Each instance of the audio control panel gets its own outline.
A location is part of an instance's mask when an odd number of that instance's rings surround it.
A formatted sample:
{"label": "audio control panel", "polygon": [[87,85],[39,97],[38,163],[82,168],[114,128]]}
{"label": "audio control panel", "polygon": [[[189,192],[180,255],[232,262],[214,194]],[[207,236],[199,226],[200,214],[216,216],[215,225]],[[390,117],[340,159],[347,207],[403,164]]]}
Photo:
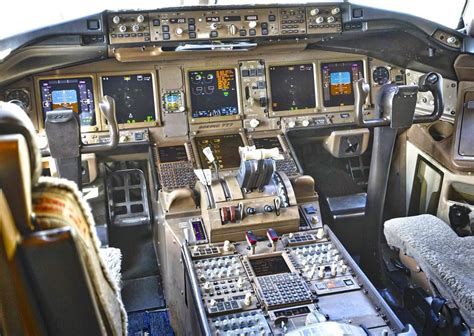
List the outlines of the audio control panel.
{"label": "audio control panel", "polygon": [[167,10],[150,12],[124,13],[110,13],[108,19],[110,44],[145,43],[175,41],[179,42],[186,41],[239,39],[300,37],[309,34],[321,34],[338,33],[342,31],[341,7],[337,6],[322,5],[317,7],[313,6],[307,7],[303,6],[295,7],[227,8],[229,9],[218,8],[203,10],[194,9],[171,11]]}
{"label": "audio control panel", "polygon": [[[362,334],[381,335],[393,335],[399,332],[399,322],[341,244],[328,227],[279,235],[275,230],[269,229],[266,236],[258,236],[249,231],[243,241],[216,243],[198,247],[189,246],[192,267],[198,283],[199,295],[196,299],[200,300],[205,308],[206,320],[200,322],[206,324],[212,334],[240,335],[245,334],[272,335],[283,335],[316,324],[327,335],[335,325],[341,328],[357,328]],[[209,250],[205,257],[197,251]]]}

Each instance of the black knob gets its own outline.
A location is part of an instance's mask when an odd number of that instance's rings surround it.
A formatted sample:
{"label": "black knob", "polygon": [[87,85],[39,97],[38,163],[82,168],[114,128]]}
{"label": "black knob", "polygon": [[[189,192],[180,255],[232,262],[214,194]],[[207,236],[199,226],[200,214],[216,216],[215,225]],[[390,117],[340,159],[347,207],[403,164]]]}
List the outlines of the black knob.
{"label": "black knob", "polygon": [[247,207],[249,208],[246,208],[246,213],[249,215],[254,215],[256,213],[256,209],[251,207]]}
{"label": "black knob", "polygon": [[273,206],[267,204],[267,205],[264,206],[264,211],[270,213],[268,212],[273,212]]}

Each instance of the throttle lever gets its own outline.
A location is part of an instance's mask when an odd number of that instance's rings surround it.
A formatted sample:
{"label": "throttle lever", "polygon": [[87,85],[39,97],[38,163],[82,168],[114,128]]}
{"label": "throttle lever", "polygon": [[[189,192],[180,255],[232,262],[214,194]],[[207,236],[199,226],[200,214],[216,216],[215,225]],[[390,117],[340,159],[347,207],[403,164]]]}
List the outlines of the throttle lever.
{"label": "throttle lever", "polygon": [[118,126],[116,118],[115,110],[115,100],[111,97],[106,95],[102,97],[99,101],[99,108],[106,120],[107,120],[109,132],[109,142],[105,143],[94,144],[88,145],[82,145],[81,149],[81,153],[93,153],[107,151],[116,148],[119,142],[119,133]]}

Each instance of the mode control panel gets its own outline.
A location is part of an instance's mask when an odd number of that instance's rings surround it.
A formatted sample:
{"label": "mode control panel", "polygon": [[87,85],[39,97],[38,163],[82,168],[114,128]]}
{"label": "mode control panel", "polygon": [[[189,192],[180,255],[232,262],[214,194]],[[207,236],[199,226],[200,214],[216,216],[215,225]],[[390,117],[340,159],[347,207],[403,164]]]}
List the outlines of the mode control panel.
{"label": "mode control panel", "polygon": [[272,8],[267,8],[263,9],[251,9],[219,10],[178,12],[150,13],[151,41],[169,41],[223,39],[245,37],[250,37],[273,36],[278,35],[277,14],[277,10]]}

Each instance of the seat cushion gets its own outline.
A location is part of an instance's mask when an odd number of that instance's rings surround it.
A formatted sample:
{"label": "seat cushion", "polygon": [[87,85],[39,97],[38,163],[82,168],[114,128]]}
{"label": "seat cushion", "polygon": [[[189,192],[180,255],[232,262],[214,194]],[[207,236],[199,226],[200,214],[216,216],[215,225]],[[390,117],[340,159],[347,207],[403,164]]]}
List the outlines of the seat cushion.
{"label": "seat cushion", "polygon": [[448,224],[433,215],[421,215],[410,217],[393,219],[384,223],[384,233],[389,245],[397,248],[416,260],[429,279],[436,287],[442,296],[457,305],[463,317],[470,326],[474,325],[474,237],[458,237]]}

